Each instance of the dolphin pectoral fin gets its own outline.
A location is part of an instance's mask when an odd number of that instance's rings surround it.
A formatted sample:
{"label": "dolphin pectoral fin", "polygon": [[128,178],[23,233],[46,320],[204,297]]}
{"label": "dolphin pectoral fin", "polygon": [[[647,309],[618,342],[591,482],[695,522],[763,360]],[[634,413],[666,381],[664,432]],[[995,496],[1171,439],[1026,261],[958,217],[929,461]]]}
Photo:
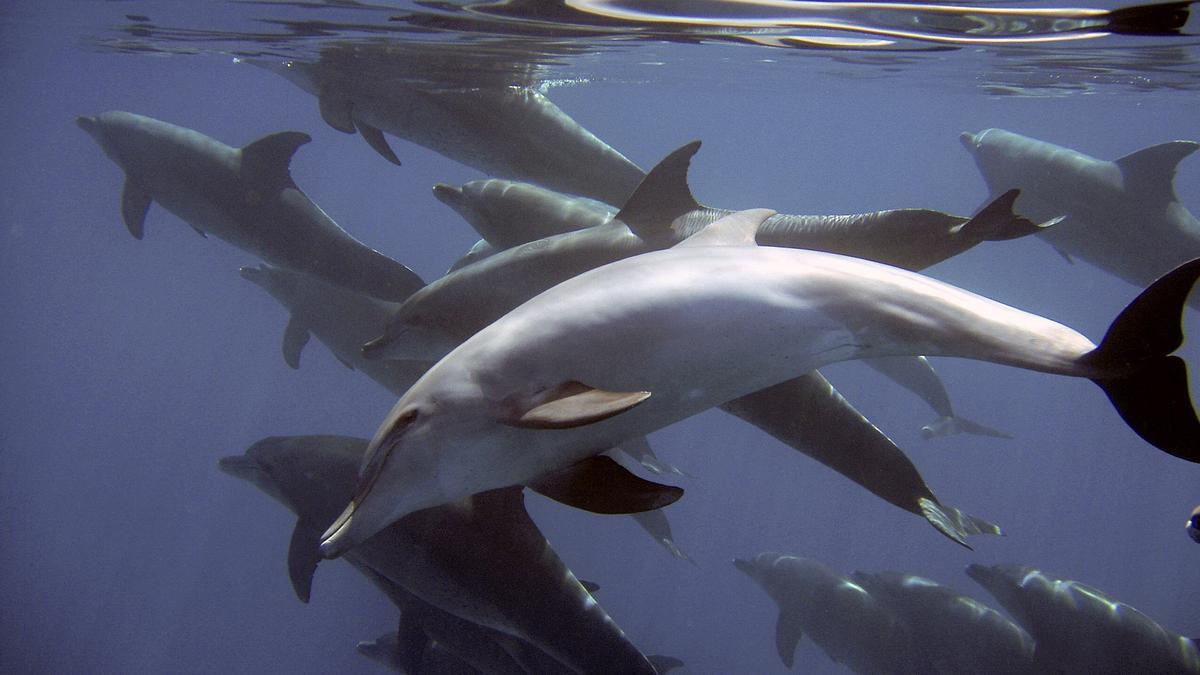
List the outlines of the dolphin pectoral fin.
{"label": "dolphin pectoral fin", "polygon": [[664,512],[660,509],[631,514],[632,518],[653,538],[674,557],[696,565],[695,561],[678,547],[674,541],[670,524]]}
{"label": "dolphin pectoral fin", "polygon": [[386,160],[400,167],[401,162],[391,149],[382,131],[375,127],[356,119],[354,123],[360,134],[370,147]]}
{"label": "dolphin pectoral fin", "polygon": [[768,209],[750,209],[734,213],[721,218],[678,244],[673,248],[684,248],[704,246],[757,246],[755,236],[762,223],[778,212]]}
{"label": "dolphin pectoral fin", "polygon": [[560,385],[549,393],[548,400],[501,422],[509,426],[536,429],[568,429],[599,422],[635,407],[651,396],[650,392],[611,392],[593,388],[578,382],[569,381]]}
{"label": "dolphin pectoral fin", "polygon": [[285,362],[293,369],[300,369],[300,357],[303,350],[310,338],[310,333],[308,327],[292,315],[285,329],[282,344],[282,351]]}
{"label": "dolphin pectoral fin", "polygon": [[1072,265],[1074,264],[1074,260],[1070,253],[1056,246],[1051,246],[1067,263]]}
{"label": "dolphin pectoral fin", "polygon": [[151,195],[127,177],[123,186],[121,207],[123,220],[130,234],[136,239],[141,240],[144,235],[144,221],[152,201]]}
{"label": "dolphin pectoral fin", "polygon": [[288,557],[288,566],[289,578],[294,591],[299,599],[304,603],[308,603],[311,595],[312,580],[321,557],[319,546],[319,533],[302,521],[298,520],[293,530],[289,546]]}
{"label": "dolphin pectoral fin", "polygon": [[677,658],[663,655],[648,655],[646,658],[654,668],[656,673],[662,675],[685,665],[683,661]]}
{"label": "dolphin pectoral fin", "polygon": [[528,487],[549,498],[573,507],[599,514],[629,514],[661,508],[674,502],[682,496],[683,490],[677,487],[655,483],[636,476],[610,458],[602,456],[593,456],[566,468],[544,475]]}
{"label": "dolphin pectoral fin", "polygon": [[242,181],[253,189],[260,200],[274,194],[285,188],[294,186],[290,173],[290,161],[297,149],[312,140],[309,135],[301,132],[287,131],[267,135],[241,148],[241,163],[239,171]]}
{"label": "dolphin pectoral fin", "polygon": [[686,144],[669,154],[646,175],[615,217],[626,225],[637,235],[644,238],[668,231],[673,221],[686,213],[702,208],[692,194],[688,185],[688,172],[691,160],[702,143],[697,140]]}
{"label": "dolphin pectoral fin", "polygon": [[933,499],[923,497],[918,499],[918,507],[923,517],[936,529],[944,535],[969,550],[974,550],[966,542],[966,536],[985,534],[990,535],[1003,536],[1003,532],[999,526],[986,520],[966,513],[956,508],[941,504]]}
{"label": "dolphin pectoral fin", "polygon": [[353,103],[349,98],[329,91],[321,91],[318,96],[319,112],[324,122],[329,126],[338,131],[349,134],[355,133],[356,129],[353,117]]}
{"label": "dolphin pectoral fin", "polygon": [[1200,273],[1200,259],[1195,259],[1176,268],[1153,283],[1119,314],[1097,348],[1080,358],[1081,364],[1100,373],[1090,377],[1106,394],[1125,422],[1143,439],[1163,451],[1191,462],[1200,463],[1200,424],[1191,399],[1186,365],[1180,357],[1170,355],[1183,343],[1181,316],[1188,297]]}
{"label": "dolphin pectoral fin", "polygon": [[803,634],[801,623],[797,614],[781,611],[776,626],[776,644],[777,652],[785,666],[789,669],[793,668],[795,651]]}
{"label": "dolphin pectoral fin", "polygon": [[638,436],[623,443],[614,450],[624,453],[639,463],[643,468],[657,475],[672,474],[692,478],[696,476],[682,470],[660,458],[655,454],[644,436]]}
{"label": "dolphin pectoral fin", "polygon": [[923,438],[930,439],[961,433],[1004,439],[1012,439],[1013,435],[955,415],[941,417],[933,422],[922,427],[920,431]]}
{"label": "dolphin pectoral fin", "polygon": [[580,584],[589,594],[593,594],[597,593],[601,589],[598,583],[582,579],[578,579]]}
{"label": "dolphin pectoral fin", "polygon": [[195,226],[192,226],[192,229],[200,236],[205,239],[209,236],[201,229]]}

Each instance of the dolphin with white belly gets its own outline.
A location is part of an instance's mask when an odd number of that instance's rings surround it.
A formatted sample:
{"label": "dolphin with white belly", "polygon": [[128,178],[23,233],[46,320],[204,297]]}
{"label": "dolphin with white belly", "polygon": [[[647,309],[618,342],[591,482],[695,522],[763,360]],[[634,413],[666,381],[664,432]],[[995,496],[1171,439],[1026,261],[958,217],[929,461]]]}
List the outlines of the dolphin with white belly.
{"label": "dolphin with white belly", "polygon": [[348,133],[358,132],[382,157],[396,164],[401,163],[387,143],[383,131],[407,140],[490,175],[515,178],[614,204],[624,203],[644,176],[640,167],[586,129],[533,87],[490,81],[472,81],[470,66],[454,72],[461,82],[442,77],[434,84],[417,77],[390,77],[377,74],[374,67],[389,68],[387,48],[375,49],[369,45],[357,45],[347,50],[336,46],[323,52],[319,62],[258,63],[318,98],[321,116],[332,128]]}
{"label": "dolphin with white belly", "polygon": [[[485,648],[497,641],[518,661],[543,660],[525,654],[513,638],[530,643],[571,672],[652,673],[656,671],[559,558],[525,511],[519,487],[477,495],[467,500],[413,514],[366,541],[346,557],[388,593],[388,581],[430,605],[481,628],[484,633],[460,626],[449,631],[470,643],[455,651],[460,657],[473,661],[471,644]],[[221,459],[221,470],[250,481],[299,515],[287,558],[289,573],[298,595],[306,601],[319,560],[317,536],[352,492],[367,440],[330,436],[264,438],[241,455]],[[534,672],[548,672],[539,666]]]}
{"label": "dolphin with white belly", "polygon": [[1155,447],[1193,462],[1200,461],[1200,424],[1191,403],[1184,361],[1169,355],[1183,342],[1179,313],[1200,271],[1200,260],[1177,268],[1146,290],[1114,321],[1100,346],[1066,326],[905,270],[835,254],[754,245],[754,232],[774,212],[758,209],[727,216],[675,247],[613,262],[556,285],[489,325],[436,364],[398,401],[371,441],[352,503],[325,534],[321,552],[332,558],[408,513],[490,489],[526,483],[699,412],[838,361],[883,356],[928,354],[971,358],[1051,373],[1090,378],[1102,387],[1130,427]]}
{"label": "dolphin with white belly", "polygon": [[1155,673],[1200,674],[1200,650],[1196,641],[1168,630],[1138,610],[1113,598],[1099,590],[1079,582],[1057,578],[1032,567],[1017,565],[987,566],[972,563],[967,569],[968,576],[985,588],[1032,637],[1035,642],[1032,673],[1090,673],[1098,675],[1122,675],[1128,673]]}
{"label": "dolphin with white belly", "polygon": [[1178,140],[1145,148],[1113,161],[1101,160],[1059,145],[993,127],[977,133],[963,133],[960,140],[973,157],[993,195],[1014,188],[1020,188],[1019,209],[1032,217],[1066,216],[1060,224],[1037,234],[1067,258],[1078,257],[1141,288],[1174,267],[1200,255],[1200,223],[1179,200],[1173,184],[1179,162],[1200,148],[1200,143]]}
{"label": "dolphin with white belly", "polygon": [[212,234],[272,264],[317,275],[326,281],[385,300],[400,301],[424,284],[408,267],[362,244],[341,228],[294,184],[288,167],[295,150],[312,139],[304,132],[274,133],[238,149],[197,132],[152,118],[116,110],[92,117],[78,117],[75,122],[95,139],[105,153],[126,173],[121,205],[124,222],[134,238],[142,239],[146,214],[152,202],[158,203],[202,234]]}

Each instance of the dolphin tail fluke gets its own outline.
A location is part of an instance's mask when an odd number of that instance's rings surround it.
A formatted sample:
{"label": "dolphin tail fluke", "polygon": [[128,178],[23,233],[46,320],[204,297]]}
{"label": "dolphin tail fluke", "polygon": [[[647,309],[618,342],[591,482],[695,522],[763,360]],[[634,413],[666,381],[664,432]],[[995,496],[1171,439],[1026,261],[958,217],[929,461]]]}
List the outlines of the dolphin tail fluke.
{"label": "dolphin tail fluke", "polygon": [[1182,265],[1160,278],[1138,296],[1114,321],[1098,347],[1081,359],[1084,364],[1112,374],[1092,377],[1093,381],[1102,388],[1125,422],[1143,439],[1163,451],[1189,461],[1200,463],[1200,425],[1190,395],[1186,365],[1180,357],[1170,355],[1183,343],[1181,316],[1190,291],[1200,275],[1200,258]]}
{"label": "dolphin tail fluke", "polygon": [[999,526],[983,519],[966,513],[958,509],[941,504],[931,499],[922,497],[917,501],[923,517],[941,533],[969,550],[974,550],[966,541],[967,536],[983,534],[1003,536],[1003,532]]}
{"label": "dolphin tail fluke", "polygon": [[1112,33],[1126,35],[1178,35],[1188,21],[1192,0],[1185,0],[1180,2],[1174,2],[1140,5],[1117,9],[1110,12],[1106,29]]}
{"label": "dolphin tail fluke", "polygon": [[921,428],[921,434],[923,438],[930,439],[962,433],[990,437],[1006,439],[1013,439],[1012,435],[1006,432],[992,428],[965,418],[953,415],[944,416]]}
{"label": "dolphin tail fluke", "polygon": [[1014,239],[1036,233],[1061,221],[1061,217],[1039,224],[1015,213],[1014,204],[1020,193],[1020,189],[1011,189],[995,198],[981,209],[969,220],[957,227],[961,236],[980,241],[1000,241]]}

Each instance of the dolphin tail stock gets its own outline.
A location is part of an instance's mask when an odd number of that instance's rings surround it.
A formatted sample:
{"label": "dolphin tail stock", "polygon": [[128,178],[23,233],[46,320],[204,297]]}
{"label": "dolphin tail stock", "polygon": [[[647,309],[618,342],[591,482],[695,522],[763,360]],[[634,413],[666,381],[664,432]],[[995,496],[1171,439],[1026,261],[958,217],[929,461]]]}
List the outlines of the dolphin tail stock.
{"label": "dolphin tail stock", "polygon": [[1181,265],[1154,282],[1120,313],[1110,326],[1099,346],[1079,360],[1102,374],[1089,377],[1101,387],[1125,422],[1143,439],[1163,451],[1191,462],[1200,463],[1200,424],[1190,396],[1186,363],[1181,358],[1172,354],[1183,342],[1181,320],[1183,309],[1193,286],[1200,276],[1200,258]]}
{"label": "dolphin tail stock", "polygon": [[1060,216],[1043,223],[1036,223],[1014,212],[1014,204],[1020,193],[1019,189],[1014,188],[1003,193],[985,205],[968,220],[956,228],[959,234],[979,241],[1001,241],[1019,238],[1039,232],[1060,222],[1064,218]]}
{"label": "dolphin tail stock", "polygon": [[1003,532],[999,526],[976,516],[964,512],[956,508],[941,504],[933,499],[923,497],[918,500],[919,508],[923,517],[941,533],[969,550],[974,550],[966,541],[966,536],[985,534],[1003,536]]}
{"label": "dolphin tail stock", "polygon": [[920,433],[925,440],[961,433],[1005,439],[1013,439],[1012,435],[1008,433],[953,414],[941,417],[933,422],[922,427]]}

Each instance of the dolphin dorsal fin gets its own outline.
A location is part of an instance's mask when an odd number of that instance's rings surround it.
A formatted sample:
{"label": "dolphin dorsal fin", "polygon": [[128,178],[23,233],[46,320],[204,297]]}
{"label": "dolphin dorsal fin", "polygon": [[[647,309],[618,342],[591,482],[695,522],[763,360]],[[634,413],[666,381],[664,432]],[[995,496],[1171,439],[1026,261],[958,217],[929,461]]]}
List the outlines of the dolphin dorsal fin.
{"label": "dolphin dorsal fin", "polygon": [[1134,152],[1114,161],[1121,171],[1127,188],[1142,191],[1149,191],[1154,198],[1169,201],[1176,201],[1173,183],[1179,162],[1200,148],[1200,143],[1178,140],[1148,147]]}
{"label": "dolphin dorsal fin", "polygon": [[706,246],[756,246],[755,237],[759,228],[764,221],[778,213],[773,210],[760,208],[741,211],[727,215],[710,224],[695,234],[676,245],[675,248],[682,248]]}
{"label": "dolphin dorsal fin", "polygon": [[241,161],[240,174],[243,181],[251,185],[264,197],[280,190],[294,185],[291,178],[289,169],[291,158],[299,147],[311,141],[311,137],[303,132],[287,131],[267,135],[241,148]]}
{"label": "dolphin dorsal fin", "polygon": [[692,194],[688,185],[688,172],[691,159],[700,147],[701,142],[697,140],[684,145],[669,154],[646,175],[615,217],[626,225],[638,236],[645,237],[666,231],[675,219],[691,211],[702,208]]}
{"label": "dolphin dorsal fin", "polygon": [[289,545],[288,558],[288,566],[289,578],[295,593],[302,602],[308,603],[311,596],[312,580],[318,565],[322,558],[319,547],[320,542],[319,531],[312,528],[302,520],[298,520],[294,528]]}
{"label": "dolphin dorsal fin", "polygon": [[781,610],[776,627],[776,645],[777,651],[782,661],[789,670],[793,667],[795,650],[803,634],[801,622],[797,613]]}
{"label": "dolphin dorsal fin", "polygon": [[542,476],[528,487],[547,497],[576,508],[599,514],[622,514],[637,513],[661,508],[677,501],[683,494],[683,488],[651,482],[635,475],[610,458],[602,455],[595,455],[560,470]]}
{"label": "dolphin dorsal fin", "polygon": [[307,326],[293,315],[286,326],[282,343],[282,351],[285,362],[293,369],[300,369],[300,357],[303,350],[310,338],[310,332]]}
{"label": "dolphin dorsal fin", "polygon": [[542,394],[539,398],[541,402],[530,406],[519,405],[515,415],[508,419],[500,420],[504,424],[515,427],[538,429],[567,429],[595,423],[631,409],[651,396],[650,392],[611,392],[597,389],[575,381],[567,381]]}

